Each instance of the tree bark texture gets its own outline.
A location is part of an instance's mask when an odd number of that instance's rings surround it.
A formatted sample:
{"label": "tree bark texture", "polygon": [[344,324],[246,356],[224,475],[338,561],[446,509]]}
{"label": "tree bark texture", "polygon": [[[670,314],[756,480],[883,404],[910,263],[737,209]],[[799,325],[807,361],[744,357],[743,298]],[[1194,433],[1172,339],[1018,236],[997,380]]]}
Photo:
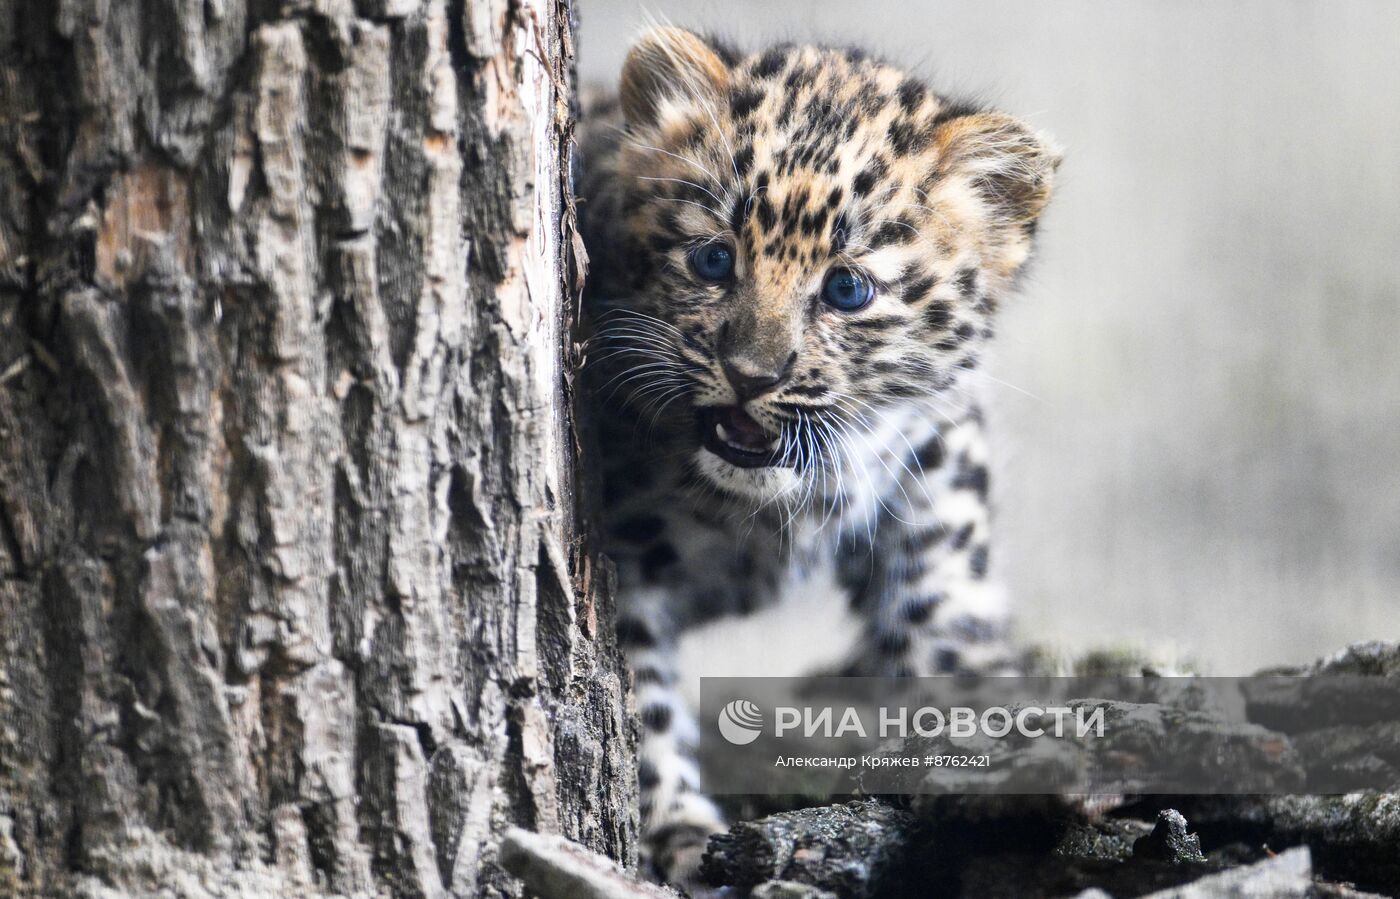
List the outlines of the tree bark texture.
{"label": "tree bark texture", "polygon": [[567,344],[577,280],[568,179],[573,48],[569,0],[0,0],[0,895],[219,896],[517,896],[522,888],[496,865],[497,840],[510,824],[563,834],[624,863],[634,862],[633,731],[605,587],[575,510]]}

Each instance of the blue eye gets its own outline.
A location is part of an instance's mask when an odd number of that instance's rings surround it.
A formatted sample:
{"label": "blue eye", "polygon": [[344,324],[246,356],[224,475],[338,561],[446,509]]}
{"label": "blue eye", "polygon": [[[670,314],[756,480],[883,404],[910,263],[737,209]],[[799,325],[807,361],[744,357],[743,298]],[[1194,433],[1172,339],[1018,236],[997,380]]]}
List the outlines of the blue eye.
{"label": "blue eye", "polygon": [[825,303],[841,311],[852,312],[865,307],[873,300],[875,291],[874,286],[867,278],[849,268],[838,268],[831,271],[826,280],[822,290],[822,298]]}
{"label": "blue eye", "polygon": [[691,252],[689,257],[691,266],[697,275],[706,280],[718,282],[728,280],[734,271],[734,254],[732,248],[726,243],[715,241],[699,246]]}

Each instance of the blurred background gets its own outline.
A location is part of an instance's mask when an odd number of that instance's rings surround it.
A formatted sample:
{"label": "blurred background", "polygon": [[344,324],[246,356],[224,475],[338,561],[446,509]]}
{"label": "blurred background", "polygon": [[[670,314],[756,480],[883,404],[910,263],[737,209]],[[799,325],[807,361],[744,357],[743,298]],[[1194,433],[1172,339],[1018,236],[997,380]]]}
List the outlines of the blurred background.
{"label": "blurred background", "polygon": [[1045,220],[1039,258],[1022,298],[1007,309],[991,374],[1013,386],[994,389],[998,519],[993,564],[1010,587],[1024,637],[1070,648],[1122,644],[1199,660],[1213,674],[1244,674],[1269,664],[1305,661],[1359,639],[1400,639],[1400,4],[1389,0],[1197,0],[994,0],[884,0],[751,3],[583,0],[579,62],[584,83],[614,83],[627,45],[650,16],[728,36],[747,50],[775,40],[860,44],[925,77],[941,92],[981,97],[1053,133],[1068,151],[1056,197]]}

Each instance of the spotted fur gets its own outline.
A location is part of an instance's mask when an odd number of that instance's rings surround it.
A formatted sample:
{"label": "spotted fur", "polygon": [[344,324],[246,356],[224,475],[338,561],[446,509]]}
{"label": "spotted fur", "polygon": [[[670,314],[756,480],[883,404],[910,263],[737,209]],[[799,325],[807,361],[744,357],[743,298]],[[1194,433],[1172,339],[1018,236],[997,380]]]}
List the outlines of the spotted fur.
{"label": "spotted fur", "polygon": [[[648,856],[662,877],[683,880],[722,817],[702,793],[693,751],[697,730],[677,691],[674,649],[681,632],[719,615],[747,613],[819,584],[842,591],[858,622],[845,671],[913,675],[994,669],[1006,661],[1004,602],[989,573],[988,472],[977,394],[978,366],[998,309],[1030,256],[1036,223],[1050,196],[1059,154],[1044,137],[1007,115],[948,100],[896,69],[854,51],[783,45],[744,56],[688,31],[666,27],[644,34],[626,59],[618,100],[593,112],[585,145],[583,226],[592,266],[587,291],[588,373],[606,479],[609,550],[619,569],[622,609],[617,632],[631,660],[644,735],[640,775]],[[778,441],[773,464],[742,468],[706,448],[697,434],[715,409],[737,408]],[[835,266],[855,271],[875,287],[870,306],[846,313],[821,302],[823,284]],[[689,258],[696,247],[718,240],[733,248],[734,275],[720,284],[697,276]]]}

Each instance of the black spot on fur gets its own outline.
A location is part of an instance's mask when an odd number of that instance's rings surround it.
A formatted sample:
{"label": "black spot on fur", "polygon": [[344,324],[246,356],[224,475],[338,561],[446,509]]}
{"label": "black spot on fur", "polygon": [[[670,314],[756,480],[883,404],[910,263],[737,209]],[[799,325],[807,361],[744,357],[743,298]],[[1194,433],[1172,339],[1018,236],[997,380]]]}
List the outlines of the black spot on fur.
{"label": "black spot on fur", "polygon": [[674,208],[667,208],[657,217],[657,227],[668,236],[675,237],[679,236],[681,229],[679,221],[680,212]]}
{"label": "black spot on fur", "polygon": [[968,615],[964,615],[948,623],[948,632],[956,637],[969,642],[990,642],[998,637],[998,628],[987,620]]}
{"label": "black spot on fur", "polygon": [[735,202],[731,210],[729,222],[730,230],[736,235],[740,233],[747,219],[748,213],[751,207],[747,202],[740,200]]}
{"label": "black spot on fur", "polygon": [[738,64],[742,57],[733,44],[713,34],[707,33],[701,36],[704,42],[727,66],[732,67]]}
{"label": "black spot on fur", "polygon": [[947,531],[941,524],[910,531],[904,535],[902,543],[905,551],[914,554],[925,552],[944,540],[948,535]]}
{"label": "black spot on fur", "polygon": [[605,480],[603,491],[603,500],[605,505],[612,505],[626,497],[630,491],[627,485],[615,478],[610,477]]}
{"label": "black spot on fur", "polygon": [[788,54],[788,47],[784,45],[767,49],[754,66],[753,73],[756,78],[765,79],[771,78],[777,75],[786,63]]}
{"label": "black spot on fur", "polygon": [[822,233],[825,228],[829,213],[826,208],[820,208],[803,216],[801,224],[801,229],[804,236],[815,239]]}
{"label": "black spot on fur", "polygon": [[[787,95],[780,109],[776,119],[776,123],[779,128],[786,128],[790,122],[795,108],[796,101],[795,88],[789,85]],[[787,80],[789,83],[793,82],[799,70],[795,70],[789,76]]]}
{"label": "black spot on fur", "polygon": [[662,532],[665,526],[665,521],[662,517],[654,515],[639,515],[622,520],[615,525],[612,531],[615,537],[629,542],[638,543],[646,542],[655,538]]}
{"label": "black spot on fur", "polygon": [[697,326],[685,329],[681,335],[682,340],[688,347],[707,360],[712,360],[715,356],[708,346],[703,342],[704,333],[702,329]]}
{"label": "black spot on fur", "polygon": [[988,493],[989,486],[988,469],[983,465],[975,465],[960,471],[951,483],[955,489],[966,489],[975,491],[979,497],[985,500]]}
{"label": "black spot on fur", "polygon": [[953,549],[960,550],[966,547],[970,541],[976,526],[972,523],[967,523],[958,531],[954,537],[952,544]]}
{"label": "black spot on fur", "polygon": [[906,156],[910,155],[920,148],[920,144],[925,138],[922,132],[906,119],[895,119],[889,125],[887,135],[891,148],[897,156]]}
{"label": "black spot on fur", "polygon": [[635,616],[621,616],[616,623],[616,632],[619,645],[624,647],[643,648],[650,648],[655,646],[657,642],[655,634],[646,622]]}
{"label": "black spot on fur", "polygon": [[754,156],[754,152],[752,146],[744,146],[735,152],[734,161],[734,166],[741,178],[745,176],[751,168]]}
{"label": "black spot on fur", "polygon": [[964,298],[971,300],[977,295],[978,271],[973,268],[965,268],[956,273],[955,284],[959,292]]}
{"label": "black spot on fur", "polygon": [[923,316],[929,327],[937,331],[945,331],[952,323],[952,307],[945,301],[939,300],[931,303],[923,309]]}
{"label": "black spot on fur", "polygon": [[844,212],[837,215],[832,224],[831,249],[831,253],[839,253],[845,248],[848,238],[848,222]]}
{"label": "black spot on fur", "polygon": [[897,92],[898,99],[902,110],[907,114],[912,114],[924,100],[928,92],[927,88],[916,80],[911,78],[906,78],[900,85]]}
{"label": "black spot on fur", "polygon": [[901,219],[883,222],[870,237],[869,242],[870,249],[878,249],[884,246],[908,243],[915,237],[916,233],[911,224]]}
{"label": "black spot on fur", "polygon": [[879,653],[887,657],[901,656],[907,652],[911,642],[911,637],[904,631],[884,631],[877,636],[876,647]]}
{"label": "black spot on fur", "polygon": [[884,330],[901,324],[906,320],[896,314],[858,319],[850,319],[847,326],[870,330]]}
{"label": "black spot on fur", "polygon": [[824,396],[828,391],[827,386],[820,384],[807,385],[797,384],[793,384],[788,387],[786,392],[797,396],[812,398]]}
{"label": "black spot on fur", "polygon": [[662,570],[678,562],[678,555],[675,549],[668,543],[659,543],[645,552],[641,559],[642,575],[648,580],[654,580],[661,574]]}
{"label": "black spot on fur", "polygon": [[[877,90],[870,90],[861,94],[858,102],[860,115],[865,119],[876,118],[888,104],[889,98]],[[852,124],[856,123],[857,119],[853,116],[851,120]],[[853,128],[848,134],[848,138],[854,132]]]}
{"label": "black spot on fur", "polygon": [[925,472],[934,470],[942,465],[945,457],[945,449],[941,438],[936,436],[928,441],[915,452],[914,460],[920,470]]}
{"label": "black spot on fur", "polygon": [[890,582],[898,582],[911,583],[919,580],[925,576],[928,571],[926,562],[918,556],[903,556],[896,554],[893,559],[887,561],[887,577]]}
{"label": "black spot on fur", "polygon": [[777,213],[766,194],[758,198],[755,208],[758,223],[763,231],[771,231],[777,223]]}
{"label": "black spot on fur", "polygon": [[888,172],[888,165],[882,160],[878,158],[872,160],[856,177],[851,185],[855,195],[860,196],[868,195],[886,176]]}
{"label": "black spot on fur", "polygon": [[930,619],[936,606],[942,599],[941,595],[935,594],[931,595],[915,597],[907,601],[902,609],[902,617],[911,624],[918,625],[925,623]]}
{"label": "black spot on fur", "polygon": [[654,788],[659,785],[661,779],[655,764],[650,759],[643,759],[639,762],[638,771],[638,776],[639,786],[643,789],[649,790]]}
{"label": "black spot on fur", "polygon": [[942,340],[936,343],[935,347],[940,350],[947,351],[955,350],[971,336],[971,326],[964,322],[957,329],[954,333],[949,334]]}
{"label": "black spot on fur", "polygon": [[656,733],[664,733],[669,729],[672,722],[673,712],[669,705],[662,703],[651,703],[642,708],[640,715],[643,724],[647,729]]}
{"label": "black spot on fur", "polygon": [[931,274],[925,277],[906,283],[903,288],[901,298],[907,304],[915,304],[923,301],[937,283],[937,276]]}
{"label": "black spot on fur", "polygon": [[931,126],[936,127],[954,119],[978,113],[981,109],[976,105],[965,101],[955,100],[944,100],[943,104],[930,122]]}
{"label": "black spot on fur", "polygon": [[688,146],[692,146],[700,143],[705,135],[705,130],[704,123],[695,120],[683,128],[685,129],[675,135],[674,139],[677,144]]}
{"label": "black spot on fur", "polygon": [[732,91],[730,97],[730,106],[731,114],[737,119],[748,118],[761,103],[764,96],[762,92],[755,88],[744,88]]}
{"label": "black spot on fur", "polygon": [[809,194],[805,188],[803,189],[795,190],[787,196],[784,202],[780,216],[786,230],[791,230],[797,226],[801,213],[807,202]]}
{"label": "black spot on fur", "polygon": [[640,665],[634,669],[633,674],[634,685],[639,687],[643,685],[651,684],[662,685],[666,684],[666,679],[660,669],[652,665]]}
{"label": "black spot on fur", "polygon": [[972,576],[976,579],[981,579],[985,577],[987,572],[989,559],[989,547],[985,544],[981,544],[972,551],[969,561],[969,569]]}

